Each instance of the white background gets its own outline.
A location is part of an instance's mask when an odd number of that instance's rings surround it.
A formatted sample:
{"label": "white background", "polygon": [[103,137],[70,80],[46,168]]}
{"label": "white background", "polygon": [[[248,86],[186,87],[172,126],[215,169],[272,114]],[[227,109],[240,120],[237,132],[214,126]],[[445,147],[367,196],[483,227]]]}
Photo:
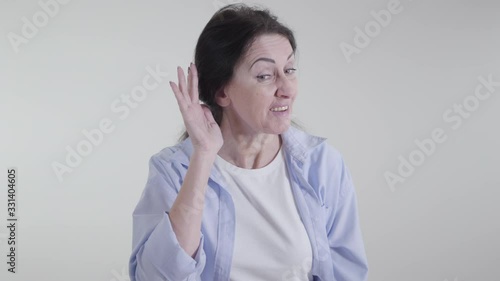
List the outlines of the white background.
{"label": "white background", "polygon": [[[339,45],[343,42],[354,45],[355,27],[363,28],[374,18],[369,12],[387,9],[388,0],[364,1],[267,1],[263,3],[295,32],[298,45],[299,92],[294,114],[310,133],[323,136],[343,154],[352,173],[358,198],[359,212],[372,281],[445,281],[499,280],[500,272],[500,227],[498,202],[500,195],[500,132],[500,86],[455,129],[442,118],[444,113],[474,94],[480,75],[500,82],[500,6],[499,1],[400,1],[400,11],[348,62]],[[2,0],[0,7],[0,174],[2,185],[0,192],[0,262],[0,280],[52,280],[97,281],[128,280],[128,261],[131,250],[132,213],[146,183],[149,157],[166,146],[174,145],[184,126],[168,81],[176,81],[176,66],[186,68],[193,59],[196,41],[205,24],[220,6],[235,1],[69,1],[30,38],[15,49],[8,36],[12,32],[22,37],[23,16],[33,23],[33,16],[42,9],[37,1]],[[18,230],[17,274],[7,273],[7,204],[6,169],[13,166],[18,168]],[[81,131],[96,129],[103,118],[109,118],[115,128],[71,172],[65,173],[60,182],[52,166],[55,161],[65,165],[68,146],[74,148],[86,138]],[[392,189],[384,177],[385,172],[398,173],[399,156],[406,158],[419,148],[414,141],[430,137],[436,128],[442,128],[447,137],[410,175]],[[148,66],[154,68],[171,73],[124,117],[110,109],[113,102],[142,84]]]}

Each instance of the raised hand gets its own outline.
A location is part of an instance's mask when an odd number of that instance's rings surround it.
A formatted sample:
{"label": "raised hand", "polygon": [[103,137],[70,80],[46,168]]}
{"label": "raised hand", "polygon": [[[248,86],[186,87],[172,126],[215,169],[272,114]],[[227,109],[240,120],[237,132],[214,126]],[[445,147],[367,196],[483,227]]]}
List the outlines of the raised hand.
{"label": "raised hand", "polygon": [[222,133],[209,108],[205,105],[199,103],[198,84],[198,73],[195,65],[191,63],[188,69],[188,74],[187,85],[184,73],[181,67],[177,67],[179,86],[172,82],[169,83],[175,95],[188,133],[191,139],[195,151],[203,153],[217,153],[221,147],[223,143]]}

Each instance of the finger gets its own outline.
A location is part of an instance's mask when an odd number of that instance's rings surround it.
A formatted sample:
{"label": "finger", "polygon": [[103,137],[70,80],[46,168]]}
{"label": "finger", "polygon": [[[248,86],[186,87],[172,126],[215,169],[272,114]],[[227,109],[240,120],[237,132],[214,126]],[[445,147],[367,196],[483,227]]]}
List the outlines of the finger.
{"label": "finger", "polygon": [[170,81],[169,80],[170,85],[175,96],[178,104],[181,107],[183,107],[185,104],[186,103],[184,95],[181,93],[178,87],[174,82]]}
{"label": "finger", "polygon": [[199,101],[198,82],[198,74],[197,69],[195,64],[191,64],[190,70],[191,82],[191,89],[190,93],[191,95],[191,99],[193,103],[198,103]]}
{"label": "finger", "polygon": [[207,105],[203,104],[202,105],[203,111],[206,118],[209,124],[213,124],[214,122],[216,125],[216,122],[211,111]]}
{"label": "finger", "polygon": [[191,66],[188,66],[188,70],[187,85],[187,91],[190,98],[193,103],[194,101],[191,93],[193,88],[192,81],[192,75]]}
{"label": "finger", "polygon": [[178,66],[177,70],[177,72],[178,70],[179,88],[181,92],[185,98],[186,102],[190,102],[191,100],[188,93],[186,83],[186,78],[184,74],[184,72],[180,66]]}

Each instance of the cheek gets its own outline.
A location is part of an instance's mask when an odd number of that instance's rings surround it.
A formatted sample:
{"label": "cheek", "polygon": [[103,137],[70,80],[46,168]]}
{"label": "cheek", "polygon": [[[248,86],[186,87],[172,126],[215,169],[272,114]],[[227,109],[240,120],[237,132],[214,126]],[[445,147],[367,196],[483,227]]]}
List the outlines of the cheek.
{"label": "cheek", "polygon": [[254,120],[254,122],[260,123],[268,118],[269,108],[272,102],[268,99],[261,95],[254,94],[254,97],[250,99],[246,99],[241,105],[241,114],[245,116],[244,119]]}
{"label": "cheek", "polygon": [[272,101],[270,101],[264,97],[262,96],[256,96],[253,100],[249,100],[246,106],[247,106],[251,114],[255,116],[261,116],[265,117],[270,106]]}

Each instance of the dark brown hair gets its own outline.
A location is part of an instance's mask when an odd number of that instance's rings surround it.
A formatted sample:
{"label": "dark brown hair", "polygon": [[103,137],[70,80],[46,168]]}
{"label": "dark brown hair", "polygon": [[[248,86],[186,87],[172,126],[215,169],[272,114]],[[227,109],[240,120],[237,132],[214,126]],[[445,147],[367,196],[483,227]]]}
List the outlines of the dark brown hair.
{"label": "dark brown hair", "polygon": [[[259,35],[276,34],[281,35],[289,40],[294,53],[296,50],[296,42],[293,32],[287,27],[279,22],[276,16],[271,13],[268,9],[248,6],[242,3],[238,3],[225,6],[218,10],[209,21],[201,33],[198,39],[195,50],[195,64],[198,71],[198,83],[199,99],[209,107],[213,115],[216,122],[220,126],[222,118],[222,108],[215,102],[215,94],[231,80],[235,66],[239,63],[243,56],[248,50]],[[185,130],[179,141],[186,139],[189,135]],[[292,125],[300,127],[296,122],[292,121]]]}

